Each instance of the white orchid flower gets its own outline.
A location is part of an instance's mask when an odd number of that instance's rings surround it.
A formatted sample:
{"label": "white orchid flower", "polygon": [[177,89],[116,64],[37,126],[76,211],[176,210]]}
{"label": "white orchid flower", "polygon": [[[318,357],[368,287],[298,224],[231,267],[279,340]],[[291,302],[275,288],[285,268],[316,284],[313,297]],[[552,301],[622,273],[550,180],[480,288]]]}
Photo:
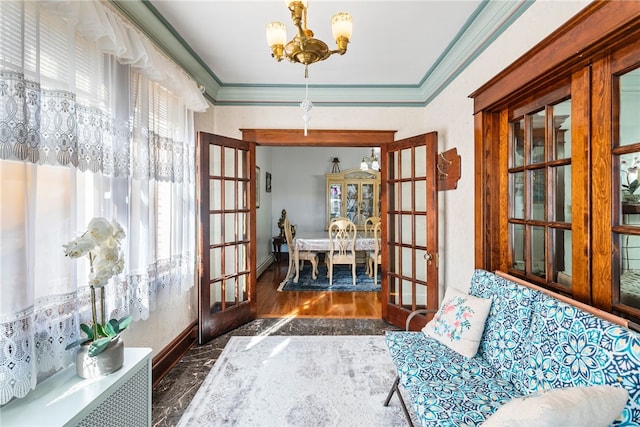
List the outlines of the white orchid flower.
{"label": "white orchid flower", "polygon": [[96,243],[100,244],[113,235],[113,228],[112,223],[101,217],[97,217],[92,219],[89,223],[87,232],[90,237],[94,239]]}
{"label": "white orchid flower", "polygon": [[78,258],[82,256],[87,255],[95,246],[95,241],[91,238],[85,235],[84,235],[75,239],[63,246],[65,251],[65,255],[71,258]]}

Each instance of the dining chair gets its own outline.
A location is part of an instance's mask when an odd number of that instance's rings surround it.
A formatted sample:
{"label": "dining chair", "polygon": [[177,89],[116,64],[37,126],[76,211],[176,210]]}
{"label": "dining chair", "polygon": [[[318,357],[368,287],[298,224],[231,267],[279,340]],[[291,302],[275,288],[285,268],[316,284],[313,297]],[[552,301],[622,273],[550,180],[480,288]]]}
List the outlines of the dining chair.
{"label": "dining chair", "polygon": [[[376,224],[380,223],[381,220],[380,217],[369,217],[365,220],[364,225],[364,229],[365,233],[369,233],[373,234],[374,228]],[[367,250],[366,255],[367,260],[372,256],[374,251],[368,251]],[[365,273],[369,275],[370,277],[369,262],[366,263],[366,268]]]}
{"label": "dining chair", "polygon": [[355,246],[357,231],[355,224],[351,221],[347,219],[341,219],[332,222],[329,227],[330,250],[327,254],[327,262],[329,277],[329,286],[332,287],[333,267],[336,264],[352,264],[352,270],[353,286],[356,286],[356,255]]}
{"label": "dining chair", "polygon": [[[293,235],[292,231],[293,227],[288,218],[286,218],[283,225],[285,233],[289,255],[289,262],[288,275],[294,271],[295,264]],[[310,262],[312,266],[312,279],[317,279],[318,263],[318,256],[316,252],[304,251],[298,251],[298,258],[300,262],[299,266],[299,271],[302,271],[305,260]]]}
{"label": "dining chair", "polygon": [[369,251],[368,262],[368,277],[374,277],[374,285],[378,284],[377,283],[377,275],[378,267],[381,263],[380,237],[381,232],[381,223],[379,222],[374,225],[373,233],[375,245],[375,251]]}

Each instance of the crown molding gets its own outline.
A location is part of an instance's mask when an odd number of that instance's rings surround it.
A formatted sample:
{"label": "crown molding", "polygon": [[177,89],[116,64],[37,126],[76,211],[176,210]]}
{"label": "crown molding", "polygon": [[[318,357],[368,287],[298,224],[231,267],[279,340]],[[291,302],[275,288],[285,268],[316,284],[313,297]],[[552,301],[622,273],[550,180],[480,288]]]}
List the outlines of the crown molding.
{"label": "crown molding", "polygon": [[[313,106],[379,107],[423,107],[430,102],[521,15],[532,5],[535,0],[506,1],[502,0],[485,0],[477,9],[454,40],[436,62],[415,85],[310,85],[309,89],[313,92]],[[214,105],[298,106],[300,95],[303,85],[251,85],[222,82],[175,30],[147,0],[109,0],[112,4],[165,53],[205,88],[205,97]]]}

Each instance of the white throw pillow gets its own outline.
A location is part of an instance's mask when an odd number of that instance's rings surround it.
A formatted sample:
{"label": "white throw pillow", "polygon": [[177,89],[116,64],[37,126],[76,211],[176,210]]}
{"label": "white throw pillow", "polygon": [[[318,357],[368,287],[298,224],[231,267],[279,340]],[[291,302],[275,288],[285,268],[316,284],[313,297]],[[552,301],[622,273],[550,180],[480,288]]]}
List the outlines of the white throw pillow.
{"label": "white throw pillow", "polygon": [[433,338],[460,354],[470,358],[474,356],[477,352],[491,304],[491,299],[487,299],[475,297],[450,287],[446,291],[440,307],[433,319],[423,327],[422,331],[428,336]]}
{"label": "white throw pillow", "polygon": [[588,426],[592,427],[609,426],[620,414],[628,401],[628,392],[624,388],[606,385],[597,386],[558,388],[548,390],[514,399],[503,405],[483,423],[483,427],[584,427]]}

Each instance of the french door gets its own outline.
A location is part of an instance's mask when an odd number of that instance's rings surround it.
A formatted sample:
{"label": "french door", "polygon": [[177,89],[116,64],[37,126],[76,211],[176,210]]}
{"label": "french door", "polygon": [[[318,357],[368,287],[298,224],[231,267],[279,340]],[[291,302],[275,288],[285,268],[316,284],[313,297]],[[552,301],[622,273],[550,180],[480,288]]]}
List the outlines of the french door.
{"label": "french door", "polygon": [[[382,148],[382,170],[381,183],[383,187],[382,196],[382,234],[384,241],[382,247],[382,317],[394,325],[404,328],[407,317],[413,310],[420,309],[438,310],[438,240],[437,155],[437,132],[429,133],[386,144]],[[434,315],[430,314],[426,317],[418,317],[412,324],[412,329],[420,327]]]}
{"label": "french door", "polygon": [[200,210],[199,245],[200,264],[199,271],[199,343],[203,344],[213,338],[256,318],[257,306],[255,298],[256,280],[255,269],[250,267],[256,265],[255,238],[255,192],[253,175],[255,170],[255,144],[211,134],[198,132],[199,159],[198,193]]}

